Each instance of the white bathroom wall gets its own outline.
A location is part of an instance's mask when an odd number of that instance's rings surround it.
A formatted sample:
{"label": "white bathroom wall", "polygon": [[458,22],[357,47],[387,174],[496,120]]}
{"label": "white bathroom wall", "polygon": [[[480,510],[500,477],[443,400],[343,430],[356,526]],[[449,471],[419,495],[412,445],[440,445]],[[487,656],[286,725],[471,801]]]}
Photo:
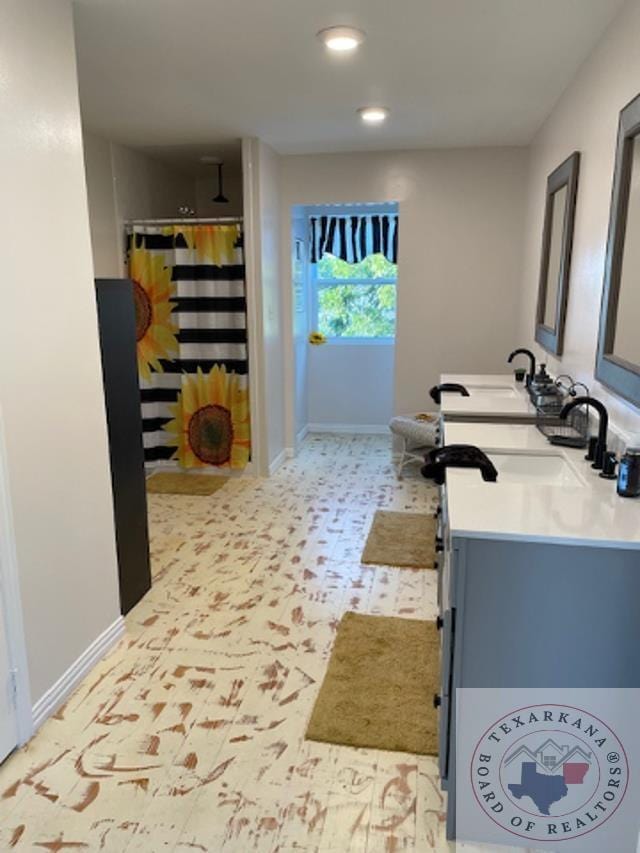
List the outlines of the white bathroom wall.
{"label": "white bathroom wall", "polygon": [[281,262],[279,253],[281,236],[280,196],[280,157],[265,143],[260,142],[258,149],[262,280],[263,336],[264,347],[262,353],[265,363],[267,402],[267,441],[269,465],[273,466],[279,459],[285,448],[284,402],[284,364],[281,274]]}
{"label": "white bathroom wall", "polygon": [[[557,103],[553,111],[533,141],[528,179],[526,232],[519,318],[519,342],[528,344],[549,363],[553,372],[567,372],[590,386],[593,394],[603,400],[609,409],[614,425],[624,432],[640,434],[640,411],[595,382],[594,371],[619,112],[640,90],[640,2],[630,0],[624,7]],[[582,152],[578,191],[564,354],[560,361],[533,345],[535,307],[537,295],[546,177],[574,149]]]}
{"label": "white bathroom wall", "polygon": [[[265,474],[276,469],[285,459],[285,376],[283,303],[285,291],[284,283],[291,280],[283,275],[280,253],[282,238],[280,155],[260,140],[246,138],[243,142],[243,170],[245,177],[244,195],[246,260],[252,426],[252,441],[258,473]],[[289,395],[288,406],[293,395]]]}
{"label": "white bathroom wall", "polygon": [[71,9],[70,0],[4,0],[0,17],[1,88],[0,185],[8,202],[0,208],[0,226],[3,236],[3,299],[0,314],[0,387],[8,462],[9,490],[23,609],[32,701],[37,702],[99,637],[119,620],[117,568],[106,426],[101,371]]}
{"label": "white bathroom wall", "polygon": [[[310,346],[308,343],[310,299],[309,298],[307,220],[305,209],[301,207],[294,207],[292,211],[291,227],[292,269],[295,264],[296,239],[299,241],[300,258],[298,259],[297,270],[293,271],[290,283],[292,294],[291,308],[292,314],[291,320],[293,331],[293,358],[294,418],[295,427],[293,436],[287,436],[287,447],[296,447],[308,429],[309,419],[308,402],[309,404],[307,371]],[[283,225],[286,230],[286,221]]]}
{"label": "white bathroom wall", "polygon": [[83,142],[94,269],[96,277],[112,278],[122,276],[122,265],[119,248],[118,224],[116,218],[116,206],[114,180],[110,142],[99,136],[85,131],[83,135]]}
{"label": "white bathroom wall", "polygon": [[[282,157],[282,217],[290,220],[292,205],[396,201],[400,203],[398,314],[395,356],[395,413],[417,412],[432,406],[426,392],[442,372],[498,372],[506,370],[505,357],[517,342],[517,292],[520,279],[527,150],[522,148],[487,148],[483,149],[431,150],[319,155],[291,155]],[[282,249],[283,279],[290,282],[290,229],[285,230]],[[356,377],[370,369],[368,358]],[[384,359],[384,352],[379,349],[375,358]]]}
{"label": "white bathroom wall", "polygon": [[167,218],[179,216],[178,209],[182,204],[195,208],[195,183],[192,176],[130,147],[112,143],[112,155],[116,202],[116,215],[120,221],[132,218]]}
{"label": "white bathroom wall", "polygon": [[394,401],[394,345],[389,343],[328,344],[310,348],[308,363],[308,420],[311,429],[335,431],[384,431],[393,413]]}
{"label": "white bathroom wall", "polygon": [[95,273],[97,277],[121,277],[124,273],[124,250],[123,233],[125,220],[135,218],[170,218],[179,216],[178,209],[182,204],[196,208],[196,182],[194,177],[130,147],[114,143],[85,129],[83,136],[87,189]]}

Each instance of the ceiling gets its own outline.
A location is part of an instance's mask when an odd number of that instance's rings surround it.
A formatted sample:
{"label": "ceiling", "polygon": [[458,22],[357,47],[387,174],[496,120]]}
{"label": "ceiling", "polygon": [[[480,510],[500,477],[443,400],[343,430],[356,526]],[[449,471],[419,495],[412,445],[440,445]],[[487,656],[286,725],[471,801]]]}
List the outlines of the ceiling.
{"label": "ceiling", "polygon": [[[215,144],[225,146],[244,136],[258,136],[282,153],[292,153],[527,144],[624,0],[320,0],[178,0],[74,0],[81,101],[85,124],[92,130],[120,142],[136,146],[190,146],[194,153]],[[366,30],[367,40],[354,55],[330,55],[314,36],[319,29],[336,24],[351,24]],[[356,114],[358,106],[384,104],[392,110],[389,120],[381,127],[363,127]]]}

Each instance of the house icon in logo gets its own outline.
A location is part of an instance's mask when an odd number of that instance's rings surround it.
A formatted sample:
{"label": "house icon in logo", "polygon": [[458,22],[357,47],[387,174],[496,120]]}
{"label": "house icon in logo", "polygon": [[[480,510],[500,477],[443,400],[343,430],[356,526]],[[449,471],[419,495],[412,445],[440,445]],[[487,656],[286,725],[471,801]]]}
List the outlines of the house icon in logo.
{"label": "house icon in logo", "polygon": [[526,796],[532,800],[542,815],[549,815],[550,806],[568,795],[570,786],[578,786],[582,785],[593,762],[593,754],[584,750],[579,744],[572,747],[559,744],[550,737],[536,749],[532,749],[525,745],[521,745],[505,758],[505,767],[516,764],[520,771],[518,780],[507,785],[508,790],[517,801]]}
{"label": "house icon in logo", "polygon": [[505,759],[505,767],[520,759],[527,762],[533,762],[545,773],[552,774],[561,768],[565,777],[574,775],[571,770],[573,765],[579,766],[582,770],[582,778],[585,775],[593,760],[591,752],[587,752],[578,745],[570,749],[568,745],[559,745],[552,738],[548,738],[541,746],[534,750],[525,745],[521,746]]}

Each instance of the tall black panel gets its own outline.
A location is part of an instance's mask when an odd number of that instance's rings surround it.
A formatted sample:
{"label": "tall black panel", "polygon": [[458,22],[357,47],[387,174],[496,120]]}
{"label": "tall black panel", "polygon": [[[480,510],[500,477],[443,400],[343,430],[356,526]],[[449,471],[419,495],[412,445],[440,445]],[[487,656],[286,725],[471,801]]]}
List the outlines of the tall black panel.
{"label": "tall black panel", "polygon": [[151,585],[142,427],[137,367],[135,314],[132,283],[125,279],[97,279],[96,289],[109,443],[120,589],[121,611],[126,614],[145,594]]}

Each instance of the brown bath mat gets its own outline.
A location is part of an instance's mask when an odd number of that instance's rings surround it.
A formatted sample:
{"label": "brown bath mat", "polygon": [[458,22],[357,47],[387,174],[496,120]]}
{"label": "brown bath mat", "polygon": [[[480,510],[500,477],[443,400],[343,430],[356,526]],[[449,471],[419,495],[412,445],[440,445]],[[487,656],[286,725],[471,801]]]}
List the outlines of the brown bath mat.
{"label": "brown bath mat", "polygon": [[146,480],[147,491],[151,493],[164,494],[175,494],[205,496],[213,494],[220,489],[228,482],[229,478],[213,475],[195,475],[180,473],[156,473]]}
{"label": "brown bath mat", "polygon": [[348,612],[341,620],[326,674],[313,710],[306,734],[306,739],[337,744],[431,755],[437,755],[437,713],[433,706],[433,695],[439,692],[439,636],[434,622],[364,615]]}
{"label": "brown bath mat", "polygon": [[426,569],[435,569],[435,551],[436,519],[432,516],[418,513],[386,511],[378,510],[375,515],[361,559],[361,563],[405,568]]}

